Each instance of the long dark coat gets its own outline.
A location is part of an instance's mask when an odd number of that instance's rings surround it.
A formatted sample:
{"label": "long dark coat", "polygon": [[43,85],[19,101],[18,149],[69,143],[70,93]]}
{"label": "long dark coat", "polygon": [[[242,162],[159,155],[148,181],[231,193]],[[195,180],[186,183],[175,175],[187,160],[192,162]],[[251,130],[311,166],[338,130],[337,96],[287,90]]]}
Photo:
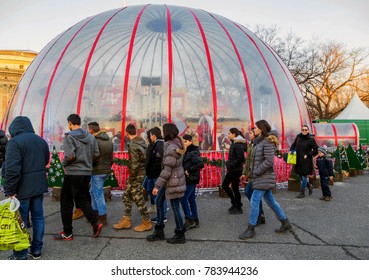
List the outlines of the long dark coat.
{"label": "long dark coat", "polygon": [[[293,143],[290,148],[290,150],[295,150],[297,154],[297,159],[295,169],[295,171],[297,174],[305,176],[313,174],[313,158],[317,153],[318,146],[313,135],[310,134],[304,135],[300,133],[296,137]],[[304,158],[305,154],[308,157]]]}

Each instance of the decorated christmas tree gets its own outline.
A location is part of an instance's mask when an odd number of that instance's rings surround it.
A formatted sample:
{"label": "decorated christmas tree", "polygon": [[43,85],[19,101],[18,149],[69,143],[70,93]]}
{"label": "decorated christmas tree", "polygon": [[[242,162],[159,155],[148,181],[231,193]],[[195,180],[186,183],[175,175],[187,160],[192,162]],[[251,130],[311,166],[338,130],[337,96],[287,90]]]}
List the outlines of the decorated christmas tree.
{"label": "decorated christmas tree", "polygon": [[118,187],[118,182],[115,175],[113,170],[111,170],[111,171],[106,179],[104,183],[104,187],[109,187],[114,188]]}
{"label": "decorated christmas tree", "polygon": [[338,174],[342,174],[342,165],[340,153],[338,146],[335,151],[331,156],[335,159],[334,162],[334,169]]}
{"label": "decorated christmas tree", "polygon": [[61,188],[63,183],[64,175],[64,171],[58,154],[54,145],[52,155],[50,162],[50,165],[48,171],[48,183],[49,187],[57,187]]}
{"label": "decorated christmas tree", "polygon": [[341,163],[342,170],[347,171],[345,172],[350,172],[350,168],[348,159],[346,151],[346,149],[343,144],[340,144],[337,148],[338,150]]}
{"label": "decorated christmas tree", "polygon": [[356,151],[356,155],[358,158],[364,170],[367,166],[365,154],[362,148],[362,147],[361,143]]}

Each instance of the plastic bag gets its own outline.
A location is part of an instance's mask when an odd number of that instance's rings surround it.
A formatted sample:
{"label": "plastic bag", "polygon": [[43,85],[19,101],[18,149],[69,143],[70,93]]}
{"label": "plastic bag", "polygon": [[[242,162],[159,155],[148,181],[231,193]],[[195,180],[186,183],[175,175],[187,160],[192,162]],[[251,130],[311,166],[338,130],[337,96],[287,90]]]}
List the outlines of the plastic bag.
{"label": "plastic bag", "polygon": [[287,159],[287,163],[290,164],[296,164],[297,160],[297,155],[295,151],[294,152],[290,151],[289,153],[288,151]]}
{"label": "plastic bag", "polygon": [[25,226],[18,209],[20,205],[20,203],[16,197],[10,198],[0,201],[0,250],[11,250],[20,251],[29,248],[30,244],[30,239],[27,228]]}

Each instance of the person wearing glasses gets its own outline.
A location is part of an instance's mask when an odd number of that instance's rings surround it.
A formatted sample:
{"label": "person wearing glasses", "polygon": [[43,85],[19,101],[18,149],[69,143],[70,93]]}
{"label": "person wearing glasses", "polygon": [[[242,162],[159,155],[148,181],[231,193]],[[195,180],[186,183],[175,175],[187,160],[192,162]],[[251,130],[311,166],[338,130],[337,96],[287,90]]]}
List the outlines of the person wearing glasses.
{"label": "person wearing glasses", "polygon": [[296,151],[297,157],[295,168],[295,173],[299,175],[301,179],[301,185],[300,192],[297,196],[297,198],[305,198],[305,190],[307,186],[311,196],[313,190],[313,186],[309,183],[307,177],[313,173],[313,159],[318,153],[318,146],[313,135],[309,133],[309,128],[307,125],[303,125],[301,129],[301,133],[297,135],[293,143],[290,148],[290,151]]}

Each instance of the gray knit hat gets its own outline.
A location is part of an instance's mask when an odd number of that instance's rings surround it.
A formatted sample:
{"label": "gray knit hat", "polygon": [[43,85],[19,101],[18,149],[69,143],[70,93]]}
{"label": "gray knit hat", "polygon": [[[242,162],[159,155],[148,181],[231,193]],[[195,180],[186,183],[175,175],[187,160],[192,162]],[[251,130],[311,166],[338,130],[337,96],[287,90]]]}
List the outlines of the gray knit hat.
{"label": "gray knit hat", "polygon": [[320,151],[321,152],[325,155],[327,155],[327,151],[326,148],[321,146],[321,147],[318,148],[318,153]]}

